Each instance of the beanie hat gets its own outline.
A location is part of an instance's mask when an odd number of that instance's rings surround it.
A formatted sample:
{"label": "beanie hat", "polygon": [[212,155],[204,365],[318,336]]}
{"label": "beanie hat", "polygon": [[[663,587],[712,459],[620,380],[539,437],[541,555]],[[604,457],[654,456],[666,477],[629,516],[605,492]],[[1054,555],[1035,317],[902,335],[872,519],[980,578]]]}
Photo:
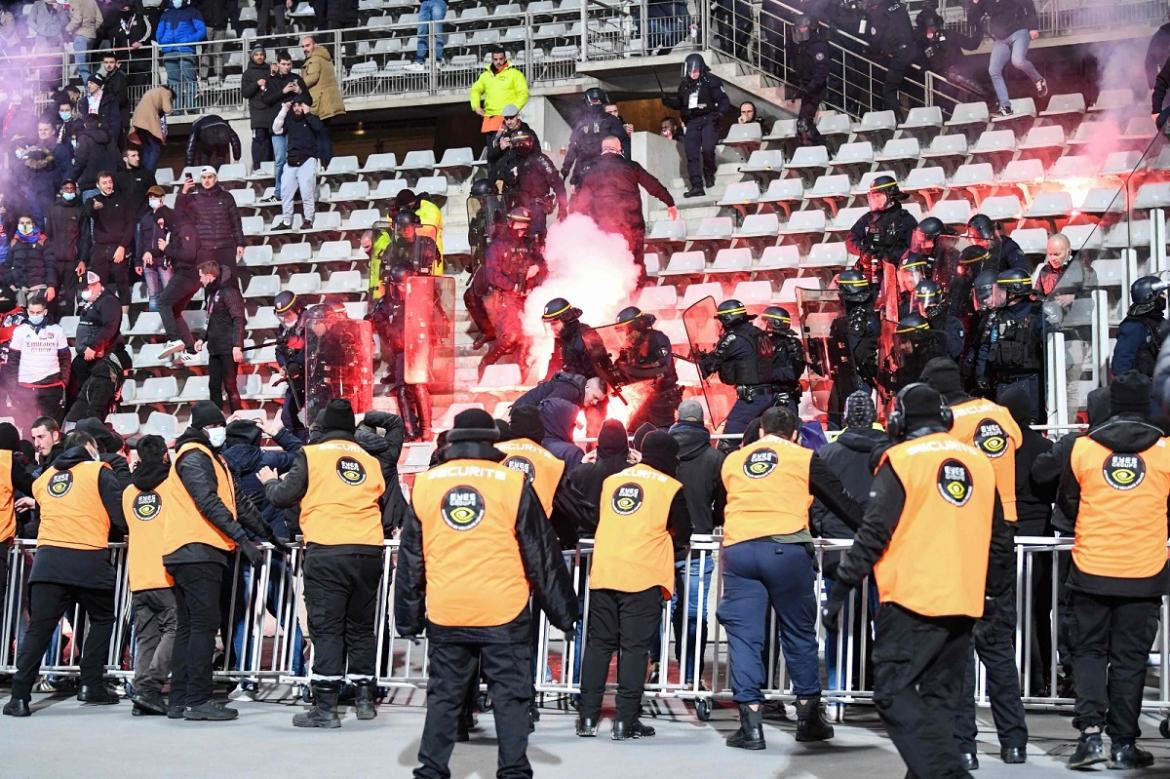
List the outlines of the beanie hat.
{"label": "beanie hat", "polygon": [[928,361],[922,371],[920,379],[946,398],[963,393],[962,385],[958,365],[951,359],[944,357],[936,357]]}
{"label": "beanie hat", "polygon": [[597,454],[598,458],[624,457],[629,453],[628,433],[623,423],[617,420],[609,419],[604,422],[599,432]]}
{"label": "beanie hat", "polygon": [[646,435],[641,446],[642,463],[672,477],[676,474],[678,463],[678,456],[679,446],[677,440],[669,434],[659,430],[653,430]]}
{"label": "beanie hat", "polygon": [[495,442],[499,439],[499,433],[494,420],[484,409],[473,408],[462,411],[455,416],[453,427],[448,433],[447,440],[448,444],[466,441]]}
{"label": "beanie hat", "polygon": [[222,426],[227,423],[221,409],[210,400],[200,400],[193,406],[190,419],[190,426],[195,429],[202,429],[208,427]]}
{"label": "beanie hat", "polygon": [[510,410],[511,433],[516,438],[528,439],[537,442],[543,441],[545,434],[545,430],[540,418],[540,412],[537,406],[524,404],[519,406],[513,406]]}
{"label": "beanie hat", "polygon": [[247,445],[254,446],[258,446],[260,442],[262,432],[260,427],[253,421],[249,419],[238,419],[227,424],[226,431],[226,440],[233,441],[238,441]]}
{"label": "beanie hat", "polygon": [[1134,414],[1147,415],[1150,411],[1150,379],[1136,370],[1131,370],[1114,379],[1110,386],[1110,416],[1121,414]]}
{"label": "beanie hat", "polygon": [[702,424],[704,421],[704,414],[702,406],[696,399],[685,400],[678,408],[677,419],[681,422],[685,421],[696,422]]}
{"label": "beanie hat", "polygon": [[0,450],[16,451],[20,441],[19,431],[11,422],[2,422],[0,425]]}
{"label": "beanie hat", "polygon": [[1031,403],[1027,392],[1021,385],[1008,386],[998,398],[999,403],[1008,409],[1013,419],[1022,429],[1026,429],[1031,423]]}
{"label": "beanie hat", "polygon": [[634,432],[632,437],[633,447],[636,450],[641,451],[643,441],[649,433],[658,429],[647,421],[638,427]]}
{"label": "beanie hat", "polygon": [[1086,409],[1089,426],[1093,427],[1107,419],[1109,415],[1110,403],[1110,391],[1108,386],[1104,386],[1095,389],[1087,395]]}
{"label": "beanie hat", "polygon": [[845,428],[868,428],[872,426],[876,418],[876,409],[869,393],[858,389],[846,398],[844,417]]}
{"label": "beanie hat", "polygon": [[904,415],[904,430],[909,433],[926,426],[942,424],[939,412],[943,404],[942,398],[939,392],[928,384],[912,384],[902,395],[901,405]]}
{"label": "beanie hat", "polygon": [[348,400],[335,398],[329,401],[323,413],[321,421],[321,429],[329,431],[341,431],[351,433],[355,432],[356,426],[354,412],[351,404]]}
{"label": "beanie hat", "polygon": [[507,420],[501,419],[495,419],[495,424],[499,437],[498,441],[508,441],[514,438],[510,424]]}

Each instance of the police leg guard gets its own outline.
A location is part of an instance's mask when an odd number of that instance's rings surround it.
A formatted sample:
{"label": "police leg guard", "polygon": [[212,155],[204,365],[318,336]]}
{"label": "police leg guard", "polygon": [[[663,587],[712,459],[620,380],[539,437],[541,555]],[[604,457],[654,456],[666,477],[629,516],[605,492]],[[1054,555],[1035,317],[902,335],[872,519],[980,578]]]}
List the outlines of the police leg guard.
{"label": "police leg guard", "polygon": [[428,442],[432,436],[432,402],[429,388],[425,385],[424,384],[408,385],[408,392],[412,392],[414,397],[420,437]]}
{"label": "police leg guard", "polygon": [[728,747],[752,750],[764,750],[766,746],[762,728],[763,714],[763,703],[756,704],[756,710],[751,708],[753,704],[741,703],[739,707],[740,728],[725,740]]}
{"label": "police leg guard", "polygon": [[294,716],[293,723],[294,727],[332,729],[341,727],[340,719],[337,712],[337,706],[339,694],[339,686],[337,682],[331,681],[313,681],[312,686],[314,698],[314,706],[307,711]]}
{"label": "police leg guard", "polygon": [[820,696],[806,699],[797,699],[796,704],[798,722],[795,739],[800,742],[813,742],[831,739],[834,735],[834,729],[825,719],[820,705],[821,701]]}
{"label": "police leg guard", "polygon": [[417,440],[419,433],[419,422],[414,414],[414,410],[410,395],[406,384],[399,384],[395,393],[399,410],[399,414],[403,421],[406,440]]}

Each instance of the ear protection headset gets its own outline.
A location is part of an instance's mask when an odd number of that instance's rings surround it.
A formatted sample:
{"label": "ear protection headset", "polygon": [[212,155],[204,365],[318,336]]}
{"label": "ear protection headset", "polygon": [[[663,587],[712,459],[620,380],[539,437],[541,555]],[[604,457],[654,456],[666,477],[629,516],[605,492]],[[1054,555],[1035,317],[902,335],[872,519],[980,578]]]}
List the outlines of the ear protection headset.
{"label": "ear protection headset", "polygon": [[[912,431],[906,430],[907,420],[907,412],[905,406],[905,400],[909,393],[917,388],[926,388],[935,391],[929,385],[923,382],[915,382],[908,385],[898,392],[894,400],[894,407],[887,420],[887,431],[894,440],[902,440]],[[940,400],[937,415],[938,421],[945,431],[949,431],[953,425],[954,418],[952,410],[946,404],[941,395],[938,396]]]}

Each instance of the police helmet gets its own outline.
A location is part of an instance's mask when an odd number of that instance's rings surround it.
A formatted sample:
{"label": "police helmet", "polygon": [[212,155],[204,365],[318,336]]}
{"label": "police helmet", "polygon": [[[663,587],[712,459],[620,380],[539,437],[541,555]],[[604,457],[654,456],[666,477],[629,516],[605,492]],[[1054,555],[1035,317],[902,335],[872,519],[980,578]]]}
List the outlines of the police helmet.
{"label": "police helmet", "polygon": [[714,318],[718,320],[724,327],[731,327],[747,321],[755,315],[749,315],[746,308],[742,302],[736,299],[729,299],[720,303],[717,308]]}
{"label": "police helmet", "polygon": [[900,264],[900,270],[909,272],[913,271],[924,273],[929,269],[930,263],[927,257],[921,255],[908,253],[902,260]]}
{"label": "police helmet", "polygon": [[485,178],[486,179],[477,179],[471,186],[470,193],[472,197],[485,197],[498,194],[498,190],[493,182]]}
{"label": "police helmet", "polygon": [[932,28],[939,30],[944,29],[945,25],[944,21],[935,9],[930,7],[924,7],[917,16],[916,21],[916,25],[919,31],[924,33],[927,29]]}
{"label": "police helmet", "polygon": [[609,103],[609,99],[607,93],[602,89],[598,87],[590,87],[584,94],[584,101],[587,106],[603,106]]}
{"label": "police helmet", "polygon": [[802,15],[797,18],[796,23],[793,28],[793,40],[797,43],[803,43],[810,40],[817,26],[810,16],[806,15]]}
{"label": "police helmet", "polygon": [[978,246],[969,246],[961,252],[959,261],[960,265],[971,265],[984,262],[990,258],[990,253],[987,248]]}
{"label": "police helmet", "polygon": [[707,67],[704,59],[700,53],[692,53],[686,57],[684,62],[683,75],[688,76],[693,70],[697,70],[701,73],[707,72]]}
{"label": "police helmet", "polygon": [[421,220],[417,214],[412,211],[406,210],[402,210],[395,216],[395,224],[398,229],[402,229],[410,225],[421,225]]}
{"label": "police helmet", "polygon": [[389,283],[398,284],[404,283],[407,277],[413,275],[414,271],[413,267],[409,263],[403,262],[399,262],[392,265],[388,273]]}
{"label": "police helmet", "polygon": [[905,196],[901,191],[896,180],[893,176],[885,175],[879,175],[874,178],[869,185],[868,192],[869,194],[880,192],[886,194],[891,201],[895,201],[900,199]]}
{"label": "police helmet", "polygon": [[1000,272],[997,277],[996,283],[1003,288],[1008,298],[1030,294],[1033,288],[1030,275],[1025,271],[1017,269],[1010,269]]}
{"label": "police helmet", "polygon": [[985,301],[989,298],[996,286],[998,278],[995,271],[989,269],[980,272],[975,278],[972,285],[973,290],[978,300]]}
{"label": "police helmet", "polygon": [[926,308],[938,302],[941,296],[941,288],[938,283],[928,279],[925,279],[918,282],[914,290],[914,299]]}
{"label": "police helmet", "polygon": [[922,220],[917,226],[921,233],[927,238],[936,239],[941,235],[949,232],[943,222],[936,217],[930,216]]}
{"label": "police helmet", "polygon": [[274,298],[274,307],[276,315],[282,315],[290,311],[301,312],[302,306],[294,292],[285,290],[278,293]]}
{"label": "police helmet", "polygon": [[576,321],[581,316],[581,310],[572,306],[566,299],[559,297],[549,300],[545,305],[542,314],[542,321],[551,321],[558,320],[566,322]]}
{"label": "police helmet", "polygon": [[997,227],[995,223],[991,218],[984,214],[979,213],[971,217],[967,224],[969,229],[968,236],[990,241],[996,237],[997,231]]}
{"label": "police helmet", "polygon": [[761,316],[765,320],[769,330],[775,332],[784,332],[789,330],[791,326],[791,315],[785,308],[777,306],[769,306],[762,312]]}
{"label": "police helmet", "polygon": [[510,139],[511,145],[518,152],[522,154],[529,154],[534,148],[535,140],[531,133],[526,130],[520,130],[511,134]]}
{"label": "police helmet", "polygon": [[1165,296],[1162,294],[1170,284],[1157,276],[1150,275],[1137,279],[1130,287],[1131,305],[1128,313],[1135,316],[1147,313],[1157,308],[1165,308]]}
{"label": "police helmet", "polygon": [[872,293],[870,282],[861,271],[851,269],[841,272],[836,280],[842,299],[848,302],[864,302],[869,299]]}
{"label": "police helmet", "polygon": [[516,206],[508,214],[507,219],[509,223],[517,223],[530,224],[532,221],[532,212],[527,207],[521,206]]}
{"label": "police helmet", "polygon": [[894,333],[898,335],[911,336],[925,332],[930,330],[930,324],[925,318],[916,313],[911,313],[901,318],[898,323]]}
{"label": "police helmet", "polygon": [[629,306],[619,311],[615,324],[622,326],[627,325],[639,331],[643,331],[649,328],[655,320],[655,316],[643,313],[637,306]]}

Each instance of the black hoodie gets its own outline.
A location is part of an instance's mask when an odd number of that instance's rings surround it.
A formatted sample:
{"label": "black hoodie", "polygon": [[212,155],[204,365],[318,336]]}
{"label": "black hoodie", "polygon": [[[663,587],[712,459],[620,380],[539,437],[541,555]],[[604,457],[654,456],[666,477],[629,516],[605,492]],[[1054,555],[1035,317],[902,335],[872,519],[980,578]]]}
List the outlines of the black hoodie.
{"label": "black hoodie", "polygon": [[1013,388],[1002,395],[1002,402],[1008,409],[1022,432],[1023,438],[1016,452],[1016,494],[1017,534],[1025,536],[1054,535],[1050,521],[1052,514],[1052,496],[1032,478],[1032,467],[1039,457],[1053,451],[1053,442],[1030,426],[1030,404],[1027,394],[1021,389]]}
{"label": "black hoodie", "polygon": [[[872,456],[875,450],[890,445],[890,440],[885,431],[871,428],[847,428],[832,442],[818,450],[817,455],[839,479],[846,493],[864,510],[868,503],[870,491],[873,481]],[[815,535],[825,538],[854,538],[854,531],[821,501],[815,498],[811,511],[811,528]]]}
{"label": "black hoodie", "polygon": [[723,513],[727,497],[721,476],[721,470],[726,454],[711,445],[710,432],[700,423],[681,421],[669,428],[669,433],[679,444],[677,478],[682,484],[694,534],[713,534],[715,526],[722,526],[724,519]]}
{"label": "black hoodie", "polygon": [[[41,545],[35,557],[29,581],[33,583],[52,583],[101,590],[112,590],[115,586],[115,573],[107,550],[85,550]],[[111,468],[103,468],[99,474],[98,487],[104,510],[110,521],[111,536],[120,537],[127,529],[123,514],[121,497],[127,482],[120,480]],[[52,467],[58,470],[68,470],[80,463],[93,461],[85,447],[73,447],[63,451],[55,460]]]}

